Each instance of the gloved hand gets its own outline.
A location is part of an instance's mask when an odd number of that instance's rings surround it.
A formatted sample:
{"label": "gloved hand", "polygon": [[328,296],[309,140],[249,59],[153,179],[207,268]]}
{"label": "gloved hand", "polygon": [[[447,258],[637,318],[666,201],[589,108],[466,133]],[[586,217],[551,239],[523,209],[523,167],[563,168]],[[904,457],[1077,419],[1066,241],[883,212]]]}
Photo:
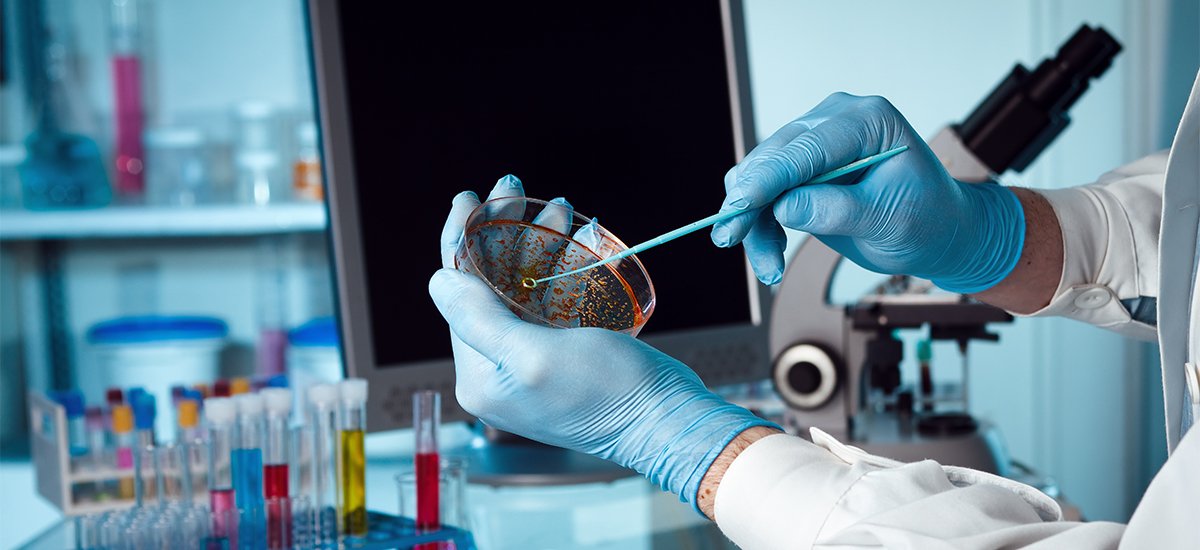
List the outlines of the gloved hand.
{"label": "gloved hand", "polygon": [[[689,367],[631,336],[599,328],[551,328],[520,321],[480,278],[453,269],[453,258],[463,234],[466,217],[480,202],[472,192],[458,194],[442,234],[442,255],[444,266],[430,281],[430,295],[451,327],[457,377],[456,398],[464,409],[492,426],[545,443],[598,456],[638,471],[665,490],[678,494],[680,499],[695,504],[700,481],[717,455],[733,438],[751,426],[775,426],[711,393]],[[502,177],[489,198],[522,195],[521,183],[513,176]],[[561,199],[552,202],[570,208]]]}
{"label": "gloved hand", "polygon": [[[713,227],[712,238],[716,245],[727,248],[743,242],[756,275],[767,285],[782,280],[786,239],[781,226],[806,231],[861,266],[879,273],[912,275],[929,279],[946,290],[963,293],[981,292],[1003,280],[1015,266],[1024,246],[1025,220],[1022,206],[1011,190],[997,184],[966,184],[952,179],[922,139],[892,105],[880,97],[858,97],[842,93],[831,95],[813,110],[778,130],[725,175],[727,196],[721,210],[744,208],[750,211]],[[802,186],[805,181],[847,163],[906,144],[910,149],[875,166],[825,184]]]}

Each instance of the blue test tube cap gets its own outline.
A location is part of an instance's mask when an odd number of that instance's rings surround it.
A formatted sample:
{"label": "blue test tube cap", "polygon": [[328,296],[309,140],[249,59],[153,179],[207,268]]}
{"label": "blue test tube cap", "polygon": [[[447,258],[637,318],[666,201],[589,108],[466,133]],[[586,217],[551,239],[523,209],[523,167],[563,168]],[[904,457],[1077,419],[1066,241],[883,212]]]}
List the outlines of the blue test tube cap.
{"label": "blue test tube cap", "polygon": [[78,390],[68,390],[64,391],[51,392],[51,398],[65,408],[67,418],[73,418],[85,416],[85,405],[82,393]]}
{"label": "blue test tube cap", "polygon": [[274,388],[288,388],[289,384],[286,375],[282,374],[277,374],[267,379],[265,383],[265,387]]}
{"label": "blue test tube cap", "polygon": [[198,404],[202,404],[203,400],[203,395],[199,390],[195,389],[185,389],[182,397],[183,399],[192,400],[196,401]]}
{"label": "blue test tube cap", "polygon": [[133,409],[135,424],[135,428],[139,430],[154,429],[156,413],[156,401],[153,395],[143,391],[135,396],[133,402]]}
{"label": "blue test tube cap", "polygon": [[133,408],[136,404],[139,396],[147,393],[145,389],[141,387],[130,387],[126,392],[126,399],[127,403]]}

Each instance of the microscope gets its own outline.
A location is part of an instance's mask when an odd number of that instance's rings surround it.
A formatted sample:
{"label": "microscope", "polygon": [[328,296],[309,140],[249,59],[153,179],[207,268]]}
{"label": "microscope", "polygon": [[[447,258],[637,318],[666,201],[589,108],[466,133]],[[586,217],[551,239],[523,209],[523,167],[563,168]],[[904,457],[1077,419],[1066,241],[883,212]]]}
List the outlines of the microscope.
{"label": "microscope", "polygon": [[[917,404],[913,390],[901,385],[900,368],[904,348],[895,331],[902,329],[925,329],[931,341],[954,341],[965,359],[970,342],[999,340],[989,325],[1014,321],[1010,314],[962,295],[929,293],[931,285],[903,277],[893,277],[873,294],[849,305],[830,304],[830,290],[841,256],[816,238],[807,238],[796,253],[774,298],[768,333],[773,387],[788,408],[784,422],[804,435],[813,426],[843,441],[877,455],[908,462],[931,458],[940,462],[1013,477],[1012,464],[993,425],[962,410],[934,410]],[[1088,88],[1090,80],[1103,75],[1122,46],[1102,28],[1083,25],[1058,51],[1031,71],[1019,63],[962,123],[944,128],[928,143],[953,178],[987,186],[1007,170],[1023,171],[1070,124],[1067,112]]]}

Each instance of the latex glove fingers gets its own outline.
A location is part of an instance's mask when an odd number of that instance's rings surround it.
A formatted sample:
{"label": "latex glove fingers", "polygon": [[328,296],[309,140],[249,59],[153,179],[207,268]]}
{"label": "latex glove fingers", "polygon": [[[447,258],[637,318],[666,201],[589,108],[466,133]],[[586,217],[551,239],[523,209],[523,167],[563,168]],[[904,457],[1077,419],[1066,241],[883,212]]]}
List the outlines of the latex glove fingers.
{"label": "latex glove fingers", "polygon": [[[525,196],[522,182],[516,175],[508,174],[498,180],[489,194],[486,200],[490,200],[511,197],[521,197]],[[524,213],[524,201],[514,201],[499,212],[496,218],[515,219],[520,219]]]}
{"label": "latex glove fingers", "polygon": [[752,226],[747,236],[743,241],[747,257],[757,278],[764,284],[771,285],[777,284],[782,280],[785,266],[784,252],[787,244],[787,236],[776,220],[771,209],[760,209],[758,218]]}
{"label": "latex glove fingers", "polygon": [[903,118],[886,99],[875,97],[858,97],[840,93],[832,95],[816,108],[777,132],[737,166],[721,211],[742,208],[751,211],[714,226],[712,235],[715,244],[724,247],[733,246],[744,239],[757,219],[759,209],[769,206],[783,193],[806,182],[814,177],[862,158],[904,144],[912,146],[921,143]]}
{"label": "latex glove fingers", "polygon": [[449,268],[456,267],[455,259],[464,234],[465,225],[470,213],[481,203],[473,191],[464,191],[453,197],[451,210],[443,227],[440,238],[442,267]]}

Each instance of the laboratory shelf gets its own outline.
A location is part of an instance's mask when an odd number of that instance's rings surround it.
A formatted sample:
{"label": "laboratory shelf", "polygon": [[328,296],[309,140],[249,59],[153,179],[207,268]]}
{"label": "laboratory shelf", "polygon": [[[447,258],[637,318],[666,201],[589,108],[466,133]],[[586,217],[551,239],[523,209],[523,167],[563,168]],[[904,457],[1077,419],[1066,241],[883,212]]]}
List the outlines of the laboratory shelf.
{"label": "laboratory shelf", "polygon": [[323,231],[328,224],[324,203],[309,203],[284,203],[266,206],[238,205],[210,205],[189,207],[116,206],[86,210],[36,211],[17,209],[0,209],[0,241],[20,241],[56,239],[124,238],[249,236],[256,235]]}

